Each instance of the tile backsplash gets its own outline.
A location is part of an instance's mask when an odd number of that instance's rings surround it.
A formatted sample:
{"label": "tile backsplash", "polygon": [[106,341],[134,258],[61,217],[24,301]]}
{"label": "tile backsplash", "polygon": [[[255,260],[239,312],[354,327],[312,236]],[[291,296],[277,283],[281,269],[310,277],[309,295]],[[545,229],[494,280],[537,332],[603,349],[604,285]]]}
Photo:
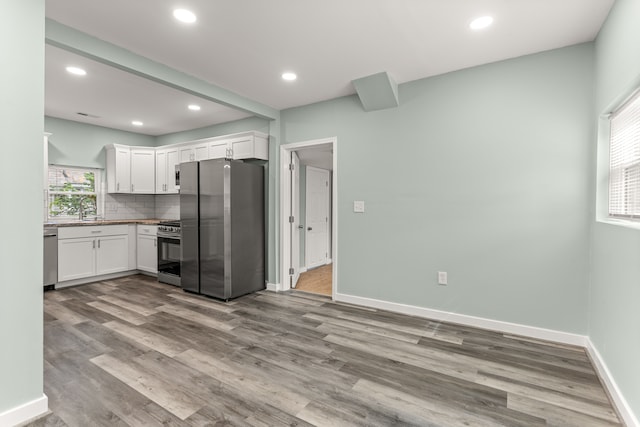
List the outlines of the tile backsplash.
{"label": "tile backsplash", "polygon": [[175,194],[169,195],[144,195],[122,194],[105,194],[104,216],[106,220],[123,219],[179,219],[179,195]]}
{"label": "tile backsplash", "polygon": [[180,219],[180,202],[178,194],[169,194],[167,195],[155,195],[155,217],[159,219]]}

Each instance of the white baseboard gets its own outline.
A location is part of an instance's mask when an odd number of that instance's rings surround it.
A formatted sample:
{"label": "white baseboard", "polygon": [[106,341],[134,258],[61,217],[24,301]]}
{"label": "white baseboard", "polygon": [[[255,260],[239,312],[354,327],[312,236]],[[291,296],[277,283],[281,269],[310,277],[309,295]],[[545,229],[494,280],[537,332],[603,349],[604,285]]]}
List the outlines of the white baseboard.
{"label": "white baseboard", "polygon": [[139,274],[141,273],[146,274],[141,271],[137,270],[129,270],[121,272],[89,277],[85,278],[70,280],[59,282],[55,284],[55,288],[58,289],[85,284],[106,280],[110,280],[123,277]]}
{"label": "white baseboard", "polygon": [[289,289],[287,288],[286,290],[283,285],[279,283],[271,283],[267,282],[266,285],[266,290],[274,292],[279,292],[284,291]]}
{"label": "white baseboard", "polygon": [[454,323],[507,333],[526,336],[532,338],[579,346],[586,347],[587,340],[586,336],[541,328],[483,318],[431,309],[409,305],[337,293],[334,300],[338,301],[391,311],[405,314]]}
{"label": "white baseboard", "polygon": [[48,412],[48,397],[44,394],[39,398],[34,400],[0,413],[0,426],[14,426],[35,418],[40,416]]}
{"label": "white baseboard", "polygon": [[600,354],[589,338],[587,338],[586,349],[589,356],[599,376],[602,380],[619,414],[622,418],[624,423],[629,427],[640,427],[640,423],[627,402],[623,395],[620,391],[607,366]]}

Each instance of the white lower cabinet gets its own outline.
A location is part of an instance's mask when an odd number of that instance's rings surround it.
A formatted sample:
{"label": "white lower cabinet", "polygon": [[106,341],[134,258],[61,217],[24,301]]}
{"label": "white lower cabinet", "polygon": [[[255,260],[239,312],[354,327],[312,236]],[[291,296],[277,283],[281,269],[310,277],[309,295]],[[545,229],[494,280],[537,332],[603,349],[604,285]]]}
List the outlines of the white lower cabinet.
{"label": "white lower cabinet", "polygon": [[146,272],[157,274],[157,226],[151,225],[140,225],[139,223],[137,230],[137,269]]}
{"label": "white lower cabinet", "polygon": [[128,235],[117,235],[115,236],[106,236],[97,238],[96,251],[96,275],[115,273],[128,270],[128,252],[129,248],[128,241]]}
{"label": "white lower cabinet", "polygon": [[96,270],[95,237],[81,238],[58,239],[58,282],[95,276]]}
{"label": "white lower cabinet", "polygon": [[127,225],[114,225],[110,226],[96,226],[62,227],[58,228],[58,282],[62,282],[125,271],[129,270],[129,242]]}

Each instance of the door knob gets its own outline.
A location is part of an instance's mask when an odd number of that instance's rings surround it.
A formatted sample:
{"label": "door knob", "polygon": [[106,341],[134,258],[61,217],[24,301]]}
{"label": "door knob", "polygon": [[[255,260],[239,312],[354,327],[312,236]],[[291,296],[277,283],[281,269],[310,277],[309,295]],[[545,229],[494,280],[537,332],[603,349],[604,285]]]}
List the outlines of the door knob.
{"label": "door knob", "polygon": [[299,229],[303,229],[305,227],[303,225],[299,225],[298,227]]}
{"label": "door knob", "polygon": [[312,227],[308,227],[307,230],[310,231],[312,230]]}

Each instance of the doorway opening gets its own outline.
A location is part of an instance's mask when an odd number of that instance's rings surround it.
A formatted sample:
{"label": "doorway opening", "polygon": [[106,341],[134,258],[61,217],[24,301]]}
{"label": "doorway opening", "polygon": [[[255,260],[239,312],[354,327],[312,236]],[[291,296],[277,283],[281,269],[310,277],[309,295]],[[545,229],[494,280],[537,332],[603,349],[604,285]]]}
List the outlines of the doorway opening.
{"label": "doorway opening", "polygon": [[334,299],[337,292],[337,174],[336,138],[323,139],[290,144],[281,146],[282,177],[281,182],[282,242],[281,290],[295,289],[330,296]]}

